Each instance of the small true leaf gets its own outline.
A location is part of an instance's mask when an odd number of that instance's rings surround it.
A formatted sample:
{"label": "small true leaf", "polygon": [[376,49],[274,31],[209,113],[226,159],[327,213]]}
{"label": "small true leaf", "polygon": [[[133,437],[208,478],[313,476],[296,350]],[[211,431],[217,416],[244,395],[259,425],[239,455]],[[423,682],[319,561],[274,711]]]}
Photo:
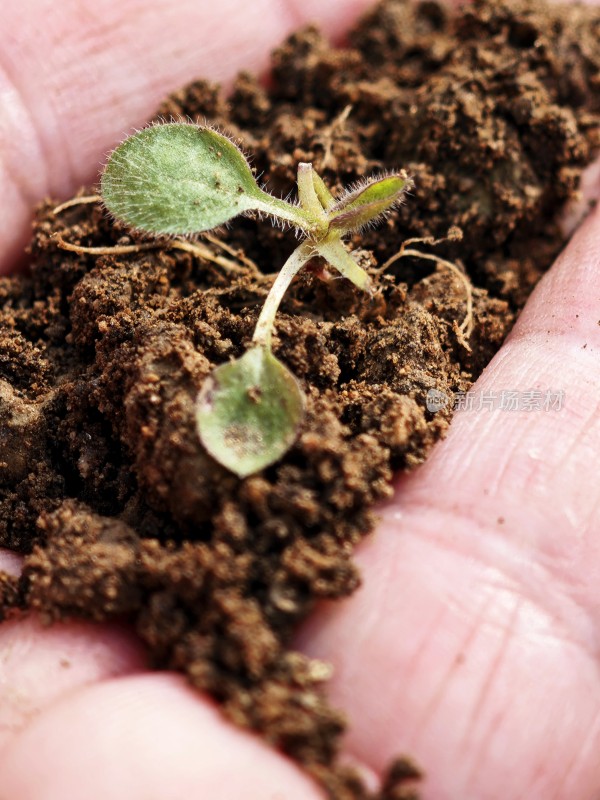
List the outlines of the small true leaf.
{"label": "small true leaf", "polygon": [[237,360],[221,365],[208,376],[197,398],[196,418],[199,437],[209,453],[220,463],[240,477],[246,477],[279,460],[295,440],[304,412],[304,396],[294,375],[267,348],[254,347]]}
{"label": "small true leaf", "polygon": [[368,291],[370,286],[370,279],[368,274],[354,259],[346,250],[340,239],[338,238],[330,241],[326,240],[314,245],[314,249],[331,265],[358,288],[363,291]]}
{"label": "small true leaf", "polygon": [[125,140],[111,155],[101,178],[101,192],[107,208],[118,218],[136,228],[154,233],[184,234],[209,230],[246,211],[263,206],[263,191],[258,187],[243,153],[227,138],[208,128],[182,123],[170,123],[147,127]]}
{"label": "small true leaf", "polygon": [[339,200],[328,212],[331,227],[342,232],[349,232],[360,228],[376,219],[399,202],[412,182],[404,172],[399,174],[372,178],[366,183]]}

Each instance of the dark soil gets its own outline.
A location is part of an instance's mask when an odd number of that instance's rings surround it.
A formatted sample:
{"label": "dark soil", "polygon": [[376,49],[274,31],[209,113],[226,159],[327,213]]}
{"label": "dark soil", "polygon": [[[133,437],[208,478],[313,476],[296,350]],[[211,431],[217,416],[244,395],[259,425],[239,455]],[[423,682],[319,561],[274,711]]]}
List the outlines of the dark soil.
{"label": "dark soil", "polygon": [[[325,667],[288,648],[294,630],[321,598],[345,597],[360,583],[351,551],[373,526],[375,502],[390,495],[392,473],[419,465],[448,426],[451,411],[427,412],[425,400],[429,388],[450,394],[468,387],[497,350],[535,282],[565,243],[555,220],[560,209],[575,194],[582,169],[600,145],[600,11],[503,2],[478,2],[456,16],[434,2],[388,1],[367,16],[344,49],[332,49],[315,28],[295,34],[275,53],[269,87],[244,73],[229,99],[201,80],[166,100],[158,115],[208,120],[239,138],[274,194],[292,191],[297,161],[310,161],[334,190],[383,167],[405,167],[415,179],[414,195],[380,227],[352,241],[376,282],[374,296],[362,295],[344,280],[329,280],[316,263],[295,282],[278,315],[275,352],[301,380],[308,397],[308,414],[297,442],[279,464],[241,481],[211,460],[194,434],[194,397],[213,366],[243,353],[273,275],[294,247],[294,235],[247,218],[201,243],[214,260],[181,250],[169,241],[129,254],[66,253],[53,236],[91,248],[147,242],[111,222],[98,203],[75,204],[55,212],[50,200],[37,213],[31,245],[31,274],[0,280],[0,544],[26,554],[21,579],[0,576],[1,613],[6,616],[33,609],[49,622],[68,617],[128,619],[145,643],[153,666],[184,671],[194,685],[217,698],[232,721],[259,730],[267,740],[306,766],[336,800],[368,797],[358,778],[336,761],[345,718],[324,699]],[[472,282],[474,328],[467,344],[458,329],[467,312],[465,284],[448,268],[420,259],[401,259],[378,277],[375,269],[396,253],[405,237],[445,236],[451,225],[462,228],[464,239],[421,248],[461,264]],[[398,761],[378,798],[413,798],[415,769]]]}

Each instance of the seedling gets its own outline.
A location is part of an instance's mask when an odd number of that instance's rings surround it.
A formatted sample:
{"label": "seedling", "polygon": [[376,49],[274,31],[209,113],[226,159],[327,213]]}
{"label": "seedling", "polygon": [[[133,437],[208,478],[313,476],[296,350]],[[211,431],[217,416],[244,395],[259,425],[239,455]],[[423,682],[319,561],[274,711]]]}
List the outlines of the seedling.
{"label": "seedling", "polygon": [[343,245],[343,237],[376,221],[400,202],[412,183],[404,171],[368,178],[336,199],[309,163],[299,163],[297,175],[298,203],[291,203],[272,196],[259,186],[243,153],[231,140],[210,128],[184,123],[169,123],[148,127],[128,138],[111,155],[101,178],[101,191],[105,205],[114,216],[134,228],[154,234],[193,234],[208,231],[243,214],[266,214],[295,228],[303,238],[275,279],[257,321],[250,348],[241,358],[217,367],[206,380],[198,396],[196,406],[197,430],[202,443],[216,460],[242,478],[278,461],[294,442],[304,415],[304,395],[294,374],[272,353],[272,338],[276,313],[284,294],[297,273],[312,258],[318,255],[361,290],[369,290],[369,277]]}

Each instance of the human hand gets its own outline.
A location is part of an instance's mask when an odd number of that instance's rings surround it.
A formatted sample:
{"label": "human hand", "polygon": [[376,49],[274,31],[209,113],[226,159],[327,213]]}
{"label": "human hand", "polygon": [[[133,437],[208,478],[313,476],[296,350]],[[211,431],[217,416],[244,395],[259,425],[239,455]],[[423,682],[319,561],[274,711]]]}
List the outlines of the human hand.
{"label": "human hand", "polygon": [[[448,438],[420,471],[399,481],[398,499],[383,510],[379,531],[359,552],[366,586],[349,601],[325,610],[305,627],[300,640],[307,651],[336,664],[331,696],[354,720],[347,748],[354,758],[376,772],[398,751],[413,754],[426,770],[425,797],[488,800],[504,797],[590,799],[599,788],[600,684],[597,667],[600,549],[593,539],[599,523],[597,483],[592,464],[600,439],[597,417],[597,351],[600,341],[594,271],[600,263],[600,214],[592,216],[532,298],[512,336],[476,386],[475,391],[521,390],[539,386],[567,392],[561,412],[457,413]],[[0,762],[3,794],[12,800],[84,797],[88,800],[207,797],[312,799],[321,796],[298,769],[254,737],[230,727],[208,701],[196,695],[178,676],[145,673],[143,653],[127,632],[112,626],[73,624],[42,630],[32,620],[0,626],[0,650],[3,654]],[[267,14],[267,0],[249,9],[232,0],[211,14],[213,28],[206,34],[197,3],[132,7],[102,6],[102,20],[95,19],[92,4],[62,4],[58,11],[49,1],[34,14],[45,26],[45,41],[62,43],[46,54],[38,50],[39,63],[61,63],[41,81],[38,70],[22,76],[21,107],[9,98],[2,117],[15,127],[2,179],[8,200],[1,233],[8,265],[21,245],[31,204],[46,192],[62,196],[92,177],[87,171],[116,138],[150,113],[165,92],[199,73],[227,79],[239,66],[259,67],[261,56],[301,19]],[[20,20],[0,50],[13,65],[33,23],[32,8],[15,11]],[[219,36],[228,36],[227,67],[217,69],[210,54],[197,54],[200,41],[211,41],[211,53],[221,53]],[[359,11],[361,2],[329,4],[330,25]],[[213,15],[225,17],[237,8],[235,28],[225,31]],[[23,108],[40,115],[38,140]],[[3,565],[19,566],[7,554]]]}

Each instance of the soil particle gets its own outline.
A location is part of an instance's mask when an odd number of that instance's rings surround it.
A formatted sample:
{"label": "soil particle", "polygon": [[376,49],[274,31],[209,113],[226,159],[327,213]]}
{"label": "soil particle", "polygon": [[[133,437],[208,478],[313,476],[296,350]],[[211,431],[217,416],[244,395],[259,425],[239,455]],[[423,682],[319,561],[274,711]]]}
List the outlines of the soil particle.
{"label": "soil particle", "polygon": [[[0,616],[35,609],[47,623],[69,617],[128,620],[146,644],[152,666],[182,670],[199,689],[212,693],[234,723],[259,730],[266,740],[301,762],[335,800],[372,799],[356,774],[336,761],[345,717],[327,704],[324,690],[329,668],[290,649],[292,633],[320,599],[345,597],[361,583],[351,551],[373,527],[375,502],[390,496],[392,473],[420,464],[447,429],[452,405],[430,412],[426,399],[430,390],[449,396],[468,387],[499,347],[533,285],[564,243],[556,218],[563,204],[575,195],[581,171],[600,146],[600,10],[516,2],[475,2],[456,14],[433,2],[386,1],[368,15],[343,49],[333,49],[314,27],[293,35],[275,53],[268,88],[246,73],[239,76],[229,100],[205,80],[196,82],[167,99],[156,116],[207,120],[238,137],[272,191],[284,195],[292,191],[297,161],[311,161],[334,191],[374,170],[404,166],[415,179],[415,193],[377,229],[354,236],[352,244],[374,280],[369,297],[312,263],[295,281],[278,314],[274,351],[297,375],[307,394],[307,413],[299,438],[280,463],[241,481],[212,460],[198,442],[192,413],[196,395],[213,367],[243,353],[274,274],[294,247],[293,235],[248,218],[202,241],[206,258],[177,248],[171,240],[152,242],[112,222],[95,202],[69,205],[55,214],[51,200],[39,209],[32,232],[30,275],[0,279],[0,545],[26,554],[21,579],[0,574]],[[472,329],[467,342],[459,327],[468,312],[466,284],[455,271],[411,255],[380,271],[407,237],[444,237],[453,225],[464,232],[436,246],[412,245],[450,260],[463,269],[472,299]],[[399,759],[384,778],[378,800],[414,799],[418,769]],[[84,247],[144,246],[133,254],[66,252],[55,236]]]}

